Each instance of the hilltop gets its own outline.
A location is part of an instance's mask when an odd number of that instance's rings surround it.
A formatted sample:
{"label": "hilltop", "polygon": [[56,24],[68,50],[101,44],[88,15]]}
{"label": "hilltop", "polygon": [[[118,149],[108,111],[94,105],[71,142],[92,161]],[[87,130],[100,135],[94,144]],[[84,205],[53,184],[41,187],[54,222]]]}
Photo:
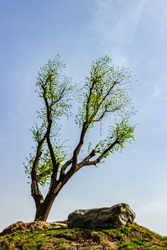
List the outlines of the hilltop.
{"label": "hilltop", "polygon": [[146,250],[153,249],[167,249],[167,237],[163,237],[151,231],[150,230],[135,223],[131,224],[128,223],[125,227],[117,229],[95,229],[79,229],[81,228],[68,229],[66,224],[57,222],[52,223],[46,222],[33,222],[29,223],[17,222],[5,229],[0,235],[0,249],[5,250],[10,249],[15,250],[19,249],[23,250],[48,249],[69,250],[84,249],[91,250],[95,249],[99,250],[106,249],[142,249]]}

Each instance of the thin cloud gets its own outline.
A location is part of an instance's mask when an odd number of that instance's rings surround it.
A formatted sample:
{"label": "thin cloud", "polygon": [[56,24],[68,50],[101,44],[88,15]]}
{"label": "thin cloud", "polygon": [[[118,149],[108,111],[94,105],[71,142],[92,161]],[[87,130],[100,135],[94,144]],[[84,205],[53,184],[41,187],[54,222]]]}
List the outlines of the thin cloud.
{"label": "thin cloud", "polygon": [[[125,38],[127,42],[130,42],[137,27],[141,17],[144,6],[147,1],[145,0],[136,2],[132,1],[126,1],[126,3],[123,3],[119,1],[118,0],[116,5],[112,0],[99,0],[97,3],[97,11],[96,11],[94,19],[91,26],[96,32],[103,35],[103,39],[106,39],[121,43],[124,43]],[[119,8],[120,3],[122,6],[122,8]]]}
{"label": "thin cloud", "polygon": [[159,95],[161,94],[163,89],[162,90],[161,86],[159,86],[156,84],[155,83],[154,90],[154,91],[151,96],[152,98],[153,99],[154,99]]}

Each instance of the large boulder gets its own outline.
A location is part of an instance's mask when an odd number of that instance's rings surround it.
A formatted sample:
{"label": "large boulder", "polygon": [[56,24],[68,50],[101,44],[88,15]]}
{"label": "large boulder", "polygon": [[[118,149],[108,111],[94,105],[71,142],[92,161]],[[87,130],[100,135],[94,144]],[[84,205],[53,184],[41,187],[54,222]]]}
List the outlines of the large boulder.
{"label": "large boulder", "polygon": [[83,209],[75,210],[73,213],[69,214],[67,222],[68,228],[110,228],[114,229],[115,228],[119,228],[124,227],[129,221],[129,223],[133,223],[135,218],[135,214],[128,204],[122,203],[109,207],[108,207],[89,209]]}

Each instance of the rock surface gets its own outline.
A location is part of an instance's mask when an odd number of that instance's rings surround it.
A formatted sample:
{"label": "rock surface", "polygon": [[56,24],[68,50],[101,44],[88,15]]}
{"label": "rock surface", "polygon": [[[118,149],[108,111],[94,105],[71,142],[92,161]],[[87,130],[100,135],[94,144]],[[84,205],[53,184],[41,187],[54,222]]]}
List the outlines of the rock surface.
{"label": "rock surface", "polygon": [[134,222],[135,216],[135,214],[128,204],[122,203],[109,207],[100,208],[88,209],[83,209],[75,210],[73,213],[69,214],[67,222],[68,228],[110,228],[114,229],[123,227],[129,222],[130,224]]}

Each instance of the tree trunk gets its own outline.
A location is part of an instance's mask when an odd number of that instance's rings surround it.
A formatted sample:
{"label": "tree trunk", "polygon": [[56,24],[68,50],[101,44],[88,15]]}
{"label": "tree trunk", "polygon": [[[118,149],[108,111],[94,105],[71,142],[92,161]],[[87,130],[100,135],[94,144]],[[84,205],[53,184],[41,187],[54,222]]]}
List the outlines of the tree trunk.
{"label": "tree trunk", "polygon": [[58,182],[53,184],[52,185],[44,201],[36,206],[36,213],[34,221],[46,221],[48,217],[50,211],[54,201],[60,191],[63,187],[68,181],[75,172],[78,172],[73,168],[71,168],[66,175],[62,176]]}
{"label": "tree trunk", "polygon": [[53,193],[49,195],[48,195],[43,203],[40,204],[38,210],[37,208],[36,213],[34,221],[46,221],[48,217],[50,211],[53,203],[57,195]]}
{"label": "tree trunk", "polygon": [[36,212],[35,218],[34,221],[47,221],[48,215],[50,211],[51,207],[50,208],[45,206],[46,207],[41,206],[44,204],[41,204],[41,205],[37,211]]}
{"label": "tree trunk", "polygon": [[46,221],[48,217],[50,211],[54,201],[60,191],[64,185],[64,183],[60,182],[56,185],[56,189],[54,185],[53,184],[47,195],[43,203],[39,204],[38,208],[36,209],[36,213],[34,221]]}

